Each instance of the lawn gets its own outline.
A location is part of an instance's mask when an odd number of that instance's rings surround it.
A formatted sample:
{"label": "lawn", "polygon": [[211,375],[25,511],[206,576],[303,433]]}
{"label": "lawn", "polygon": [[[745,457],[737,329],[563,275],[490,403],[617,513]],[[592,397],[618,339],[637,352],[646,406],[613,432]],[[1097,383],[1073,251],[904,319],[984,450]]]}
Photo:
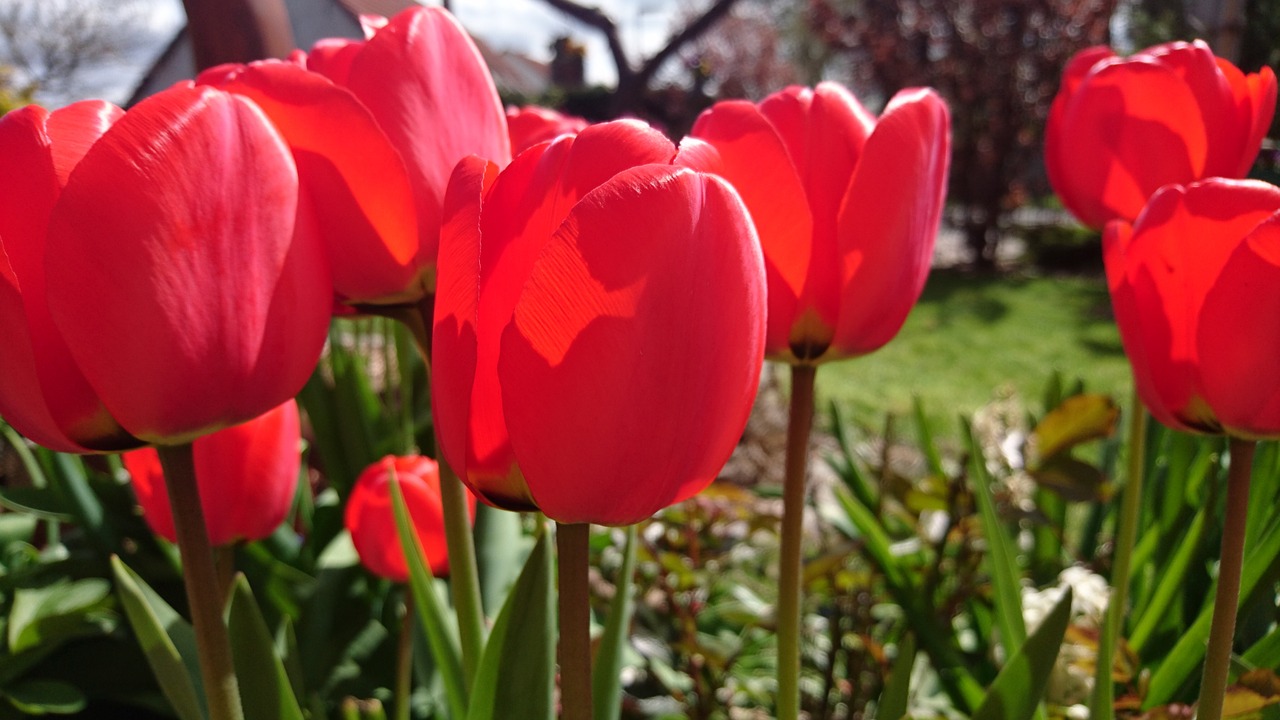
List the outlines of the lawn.
{"label": "lawn", "polygon": [[957,434],[956,415],[969,414],[1001,393],[1018,392],[1036,411],[1044,388],[1055,369],[1067,382],[1079,377],[1089,390],[1108,393],[1123,402],[1129,397],[1130,373],[1112,316],[1104,279],[1099,275],[1046,277],[1017,274],[976,275],[956,270],[937,270],[931,275],[923,294],[899,335],[881,350],[862,358],[825,365],[817,375],[819,402],[838,401],[857,424],[877,429],[883,426],[885,412],[910,413],[913,395],[920,397],[937,434]]}

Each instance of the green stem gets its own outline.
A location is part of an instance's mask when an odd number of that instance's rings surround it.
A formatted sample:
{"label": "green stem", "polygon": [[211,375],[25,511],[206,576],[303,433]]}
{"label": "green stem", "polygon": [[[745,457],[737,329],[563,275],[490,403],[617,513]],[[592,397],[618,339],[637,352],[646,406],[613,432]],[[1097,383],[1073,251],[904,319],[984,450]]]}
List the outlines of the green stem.
{"label": "green stem", "polygon": [[[484,643],[485,622],[470,512],[463,484],[442,456],[437,432],[436,439],[436,459],[439,465],[442,501],[450,570],[450,587],[457,618],[465,684],[469,691],[474,680]],[[400,321],[412,334],[424,358],[429,383],[431,376],[431,325],[435,297],[427,294],[413,311],[403,308],[383,309],[383,315]]]}
{"label": "green stem", "polygon": [[197,642],[197,652],[211,720],[242,720],[243,715],[227,629],[223,619],[223,601],[226,596],[219,584],[198,490],[191,444],[157,448],[164,472],[183,570],[183,577]]}
{"label": "green stem", "polygon": [[1221,552],[1213,615],[1197,713],[1198,720],[1221,720],[1224,698],[1229,676],[1231,651],[1234,637],[1239,599],[1239,589],[1243,563],[1250,479],[1256,442],[1232,437],[1229,444],[1230,458],[1227,493]]}
{"label": "green stem", "polygon": [[588,582],[589,556],[589,523],[566,524],[557,523],[556,535],[558,559],[559,655],[562,720],[591,720],[593,707],[592,698],[590,621],[590,600]]}
{"label": "green stem", "polygon": [[1112,590],[1099,640],[1098,655],[1095,671],[1095,685],[1091,705],[1091,717],[1104,720],[1114,717],[1114,683],[1112,675],[1115,651],[1126,611],[1132,559],[1139,521],[1145,465],[1147,413],[1134,386],[1129,407],[1127,446],[1128,456],[1127,472],[1116,536],[1111,582]]}
{"label": "green stem", "polygon": [[441,455],[438,459],[445,527],[450,569],[450,587],[457,616],[465,682],[469,691],[472,686],[484,644],[485,624],[474,541],[464,486]]}
{"label": "green stem", "polygon": [[784,504],[781,534],[781,550],[777,623],[778,652],[777,667],[778,694],[776,707],[778,720],[798,720],[800,708],[799,680],[801,667],[799,640],[801,629],[801,604],[802,538],[808,446],[813,420],[815,366],[792,365],[791,395],[785,459]]}
{"label": "green stem", "polygon": [[412,630],[414,618],[412,596],[411,592],[405,592],[404,611],[398,641],[396,664],[395,715],[396,720],[409,720],[411,716],[413,634]]}

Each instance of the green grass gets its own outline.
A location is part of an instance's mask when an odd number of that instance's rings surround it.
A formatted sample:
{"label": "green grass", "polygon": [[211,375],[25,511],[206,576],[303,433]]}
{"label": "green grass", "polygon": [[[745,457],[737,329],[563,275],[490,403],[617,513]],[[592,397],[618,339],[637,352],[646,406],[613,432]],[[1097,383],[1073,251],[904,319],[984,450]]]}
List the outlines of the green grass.
{"label": "green grass", "polygon": [[823,409],[831,398],[848,410],[851,422],[875,431],[882,429],[886,411],[903,417],[911,411],[912,396],[920,396],[935,433],[948,436],[958,435],[957,415],[971,413],[1000,394],[1016,391],[1034,412],[1040,412],[1040,399],[1055,369],[1067,383],[1079,377],[1089,391],[1108,393],[1125,402],[1132,381],[1111,312],[1105,281],[1099,276],[1034,277],[1021,275],[973,275],[945,269],[932,274],[922,296],[899,335],[882,349],[865,357],[823,365],[817,376],[818,401]]}

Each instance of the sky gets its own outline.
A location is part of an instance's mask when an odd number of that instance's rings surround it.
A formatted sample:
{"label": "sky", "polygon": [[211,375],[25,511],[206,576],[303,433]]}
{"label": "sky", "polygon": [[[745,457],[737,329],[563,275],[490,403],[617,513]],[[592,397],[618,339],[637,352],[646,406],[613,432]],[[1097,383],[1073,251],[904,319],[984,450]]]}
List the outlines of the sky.
{"label": "sky", "polygon": [[[465,27],[495,49],[516,52],[544,62],[551,59],[550,45],[556,37],[567,34],[587,46],[586,78],[589,84],[614,84],[616,73],[606,42],[600,32],[576,21],[539,0],[453,0],[453,10]],[[634,63],[660,49],[669,35],[680,9],[689,0],[584,0],[585,4],[598,7],[618,24],[622,41]],[[136,83],[185,20],[180,0],[149,0],[152,4],[148,26],[140,30],[147,35],[135,54],[119,63],[101,68],[102,96],[118,103],[126,101]]]}

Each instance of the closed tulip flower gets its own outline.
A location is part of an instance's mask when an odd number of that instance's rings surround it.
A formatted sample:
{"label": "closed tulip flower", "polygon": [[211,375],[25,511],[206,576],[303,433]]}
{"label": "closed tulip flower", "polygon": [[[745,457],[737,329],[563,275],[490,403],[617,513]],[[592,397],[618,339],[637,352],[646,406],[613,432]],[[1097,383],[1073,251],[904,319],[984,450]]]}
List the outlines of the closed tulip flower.
{"label": "closed tulip flower", "polygon": [[[295,401],[291,399],[256,419],[196,439],[193,448],[200,499],[211,543],[216,546],[266,538],[284,521],[295,495],[300,465],[300,419]],[[177,540],[166,486],[158,454],[150,447],[124,453],[123,458],[145,520],[153,531],[172,542]]]}
{"label": "closed tulip flower", "polygon": [[703,113],[681,147],[677,163],[718,174],[734,185],[750,210],[763,247],[769,279],[767,355],[792,364],[814,364],[865,354],[879,348],[897,333],[925,285],[943,205],[949,160],[949,115],[945,103],[930,89],[911,89],[898,93],[877,120],[845,88],[831,82],[813,88],[789,87],[756,105],[745,101],[722,101]]}
{"label": "closed tulip flower", "polygon": [[1204,41],[1165,43],[1122,58],[1104,46],[1083,50],[1069,62],[1046,125],[1045,160],[1050,182],[1066,207],[1083,223],[1099,230],[1111,219],[1133,221],[1156,189],[1168,183],[1186,184],[1211,177],[1241,178],[1249,171],[1274,114],[1277,90],[1276,77],[1269,67],[1247,76],[1225,59],[1216,58]]}
{"label": "closed tulip flower", "polygon": [[[438,465],[434,460],[421,456],[387,456],[362,472],[351,491],[344,517],[345,523],[363,565],[373,574],[398,582],[406,582],[409,576],[407,563],[397,532],[392,504],[390,482],[393,475],[398,481],[418,539],[423,548],[432,574],[437,577],[448,576],[449,568]],[[467,498],[471,519],[474,523],[475,499],[469,492]]]}
{"label": "closed tulip flower", "polygon": [[440,285],[435,308],[432,399],[444,456],[475,492],[488,502],[510,508],[536,508],[560,523],[629,524],[700,491],[716,476],[740,436],[756,391],[764,341],[764,274],[760,250],[745,209],[734,190],[720,178],[668,164],[676,148],[661,134],[635,121],[600,124],[525,151],[501,174],[496,164],[472,157],[460,163],[449,186],[440,258]]}
{"label": "closed tulip flower", "polygon": [[196,80],[251,97],[264,108],[294,151],[307,197],[314,206],[333,261],[337,301],[352,305],[386,305],[413,302],[432,292],[443,195],[452,167],[464,156],[478,153],[505,165],[511,155],[504,112],[489,71],[473,42],[449,12],[440,8],[415,6],[389,19],[362,15],[368,40],[330,39],[319,41],[308,54],[297,51],[289,62],[270,61],[210,68]]}
{"label": "closed tulip flower", "polygon": [[51,113],[32,105],[0,118],[0,304],[0,413],[24,435],[51,449],[76,452],[121,450],[147,443],[176,444],[257,417],[296,394],[311,373],[326,337],[329,317],[329,264],[305,210],[299,205],[297,169],[286,145],[258,107],[246,99],[211,89],[178,86],[144,101],[127,113],[103,102],[82,102]]}
{"label": "closed tulip flower", "polygon": [[1226,434],[1251,439],[1280,437],[1280,378],[1275,371],[1272,349],[1280,346],[1280,320],[1258,303],[1280,285],[1280,188],[1254,181],[1213,179],[1185,186],[1171,185],[1159,190],[1133,225],[1119,220],[1108,225],[1104,238],[1105,262],[1116,318],[1142,401],[1160,422],[1183,431]]}
{"label": "closed tulip flower", "polygon": [[522,107],[508,107],[507,112],[507,122],[513,155],[517,154],[538,143],[549,141],[562,134],[573,134],[579,132],[589,124],[583,118],[564,114],[552,109],[530,105]]}

